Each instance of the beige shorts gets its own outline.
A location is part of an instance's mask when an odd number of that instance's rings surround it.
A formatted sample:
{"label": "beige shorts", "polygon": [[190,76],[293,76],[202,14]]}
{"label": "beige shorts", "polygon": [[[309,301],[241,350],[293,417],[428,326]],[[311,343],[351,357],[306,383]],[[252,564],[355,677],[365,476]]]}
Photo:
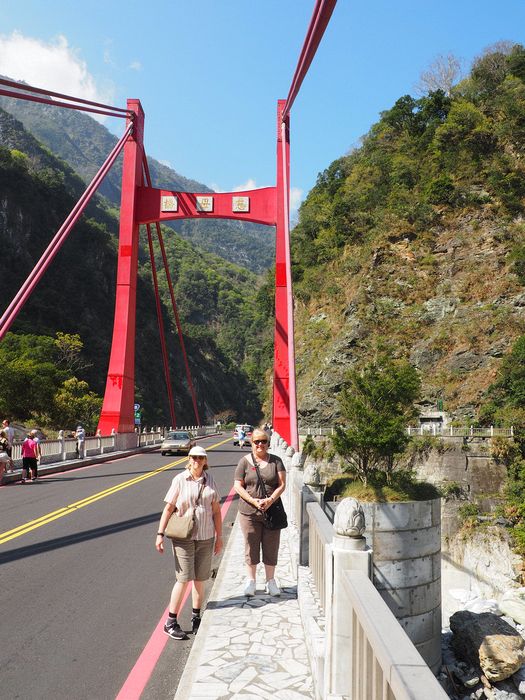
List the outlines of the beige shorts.
{"label": "beige shorts", "polygon": [[215,538],[204,540],[181,540],[173,539],[172,542],[175,564],[176,578],[177,582],[201,581],[205,581],[209,579],[211,574],[211,567]]}

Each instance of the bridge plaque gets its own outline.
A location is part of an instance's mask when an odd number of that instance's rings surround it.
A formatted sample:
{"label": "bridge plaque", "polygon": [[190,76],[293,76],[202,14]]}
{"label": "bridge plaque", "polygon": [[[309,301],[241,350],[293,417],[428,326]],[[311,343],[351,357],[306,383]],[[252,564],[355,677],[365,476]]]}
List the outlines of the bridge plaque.
{"label": "bridge plaque", "polygon": [[248,213],[250,210],[250,198],[246,196],[233,196],[232,199],[232,212],[241,212]]}
{"label": "bridge plaque", "polygon": [[161,196],[161,212],[178,212],[178,200],[176,196],[171,195],[169,196]]}
{"label": "bridge plaque", "polygon": [[213,197],[209,196],[196,196],[196,205],[197,211],[208,212],[213,212]]}

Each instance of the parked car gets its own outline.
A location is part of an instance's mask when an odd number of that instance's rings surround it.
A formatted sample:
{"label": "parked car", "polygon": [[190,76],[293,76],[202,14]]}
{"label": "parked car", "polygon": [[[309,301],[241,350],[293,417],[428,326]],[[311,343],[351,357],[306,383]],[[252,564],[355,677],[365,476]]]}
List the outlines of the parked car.
{"label": "parked car", "polygon": [[196,443],[195,439],[191,436],[189,432],[183,431],[169,431],[161,444],[161,455],[182,453],[183,454],[188,454],[190,450]]}
{"label": "parked car", "polygon": [[238,424],[235,429],[233,435],[233,445],[235,446],[239,445],[239,432],[241,428],[244,430],[245,435],[245,439],[244,441],[245,445],[251,445],[251,436],[254,429],[253,425],[245,424]]}

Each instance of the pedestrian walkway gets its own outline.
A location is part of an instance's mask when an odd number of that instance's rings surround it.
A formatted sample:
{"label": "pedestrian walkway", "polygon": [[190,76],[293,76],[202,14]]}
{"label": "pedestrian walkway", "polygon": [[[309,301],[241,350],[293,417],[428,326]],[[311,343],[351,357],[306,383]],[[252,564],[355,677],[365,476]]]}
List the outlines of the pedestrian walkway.
{"label": "pedestrian walkway", "polygon": [[175,700],[220,699],[258,700],[271,698],[281,700],[309,700],[313,698],[312,681],[297,595],[297,576],[292,527],[283,530],[276,576],[282,591],[281,597],[271,597],[263,591],[265,584],[262,565],[258,568],[257,593],[252,599],[243,595],[245,576],[243,537],[237,521],[233,529],[197,635],[176,693]]}

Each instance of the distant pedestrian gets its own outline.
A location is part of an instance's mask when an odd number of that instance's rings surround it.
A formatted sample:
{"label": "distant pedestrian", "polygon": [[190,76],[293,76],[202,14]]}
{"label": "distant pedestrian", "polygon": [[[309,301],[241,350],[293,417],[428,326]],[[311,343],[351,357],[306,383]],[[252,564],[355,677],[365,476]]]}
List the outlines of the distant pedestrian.
{"label": "distant pedestrian", "polygon": [[76,443],[76,454],[79,459],[83,459],[85,455],[84,449],[85,443],[85,431],[83,427],[79,424],[76,429],[75,433]]}
{"label": "distant pedestrian", "polygon": [[7,440],[8,444],[6,451],[9,457],[8,466],[6,470],[12,472],[14,465],[12,458],[12,451],[15,435],[15,431],[10,425],[10,419],[4,419],[2,423],[3,428],[2,429],[4,433]]}
{"label": "distant pedestrian", "polygon": [[6,435],[3,429],[0,433],[0,481],[3,476],[3,474],[7,471],[7,467],[10,463],[10,458],[7,451],[8,447],[8,443]]}
{"label": "distant pedestrian", "polygon": [[241,425],[238,429],[238,438],[239,448],[241,449],[243,448],[245,444],[246,434],[244,429]]}
{"label": "distant pedestrian", "polygon": [[31,472],[31,481],[36,481],[38,474],[38,460],[40,456],[40,449],[38,441],[36,439],[36,431],[31,431],[23,442],[22,445],[22,474],[21,483],[25,483]]}

